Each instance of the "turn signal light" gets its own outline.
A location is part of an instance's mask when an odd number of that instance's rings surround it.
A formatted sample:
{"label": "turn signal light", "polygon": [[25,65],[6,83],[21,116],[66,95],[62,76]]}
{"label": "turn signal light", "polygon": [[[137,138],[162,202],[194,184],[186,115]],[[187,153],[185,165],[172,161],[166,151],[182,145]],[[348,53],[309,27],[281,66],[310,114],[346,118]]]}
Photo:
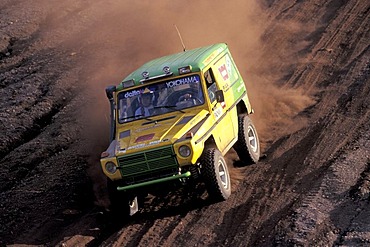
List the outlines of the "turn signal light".
{"label": "turn signal light", "polygon": [[105,158],[109,156],[109,153],[105,151],[101,153],[101,158]]}
{"label": "turn signal light", "polygon": [[193,136],[194,135],[193,132],[188,132],[187,134],[186,132],[185,138],[187,139],[191,139]]}

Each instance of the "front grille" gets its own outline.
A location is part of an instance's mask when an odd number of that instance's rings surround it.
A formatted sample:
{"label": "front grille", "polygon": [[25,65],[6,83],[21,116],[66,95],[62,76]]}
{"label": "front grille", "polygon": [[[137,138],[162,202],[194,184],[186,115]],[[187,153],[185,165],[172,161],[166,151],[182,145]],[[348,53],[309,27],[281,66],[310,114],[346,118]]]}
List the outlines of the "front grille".
{"label": "front grille", "polygon": [[117,158],[120,170],[123,177],[126,178],[130,177],[130,179],[135,181],[144,176],[145,177],[150,179],[150,175],[153,174],[153,178],[157,177],[160,172],[166,170],[166,171],[171,170],[177,171],[178,165],[172,146],[166,146],[148,151],[132,154],[122,156]]}

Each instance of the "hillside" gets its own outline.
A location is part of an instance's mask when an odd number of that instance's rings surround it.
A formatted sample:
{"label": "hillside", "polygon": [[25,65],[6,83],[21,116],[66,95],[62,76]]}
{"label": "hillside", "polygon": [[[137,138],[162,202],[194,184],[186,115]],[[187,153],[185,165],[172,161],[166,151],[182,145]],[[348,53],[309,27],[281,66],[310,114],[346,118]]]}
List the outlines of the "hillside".
{"label": "hillside", "polygon": [[[145,2],[76,0],[54,1],[1,0],[0,8],[0,245],[87,246],[370,246],[370,97],[369,2],[356,0],[306,1],[271,0],[259,1],[235,1],[226,5],[217,1],[205,1],[186,5],[164,0],[153,5]],[[178,26],[188,49],[220,42],[227,42],[246,82],[255,112],[253,116],[262,143],[264,158],[257,164],[246,167],[231,167],[233,190],[231,197],[226,202],[214,203],[193,193],[180,190],[149,202],[128,221],[120,221],[106,209],[109,204],[106,193],[105,181],[99,166],[99,155],[108,146],[109,124],[109,106],[104,90],[106,86],[118,83],[134,69],[153,58],[181,51],[181,45],[174,24]],[[233,151],[226,157],[230,166],[238,162],[238,157]]]}

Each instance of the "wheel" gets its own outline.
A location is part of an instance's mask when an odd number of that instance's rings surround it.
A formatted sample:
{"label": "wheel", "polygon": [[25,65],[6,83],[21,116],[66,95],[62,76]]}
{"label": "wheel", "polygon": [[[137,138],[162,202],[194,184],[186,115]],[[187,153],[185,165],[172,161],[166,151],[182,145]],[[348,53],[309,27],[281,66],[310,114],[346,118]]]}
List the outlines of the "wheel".
{"label": "wheel", "polygon": [[113,181],[108,178],[107,180],[107,184],[110,203],[110,208],[112,212],[118,215],[123,218],[128,218],[131,214],[132,208],[137,208],[137,202],[136,197],[134,200],[130,200],[128,195],[125,192],[117,190],[117,185]]}
{"label": "wheel", "polygon": [[234,148],[238,155],[241,161],[247,164],[255,163],[259,161],[260,155],[260,145],[258,135],[255,127],[251,119],[246,115],[242,115],[238,117],[239,130],[238,128],[238,141],[235,143]]}
{"label": "wheel", "polygon": [[230,177],[228,169],[226,162],[224,158],[218,149],[214,148],[208,148],[204,151],[202,159],[201,168],[202,176],[206,186],[209,196],[217,201],[221,201],[226,200],[230,196],[231,192],[231,184]]}

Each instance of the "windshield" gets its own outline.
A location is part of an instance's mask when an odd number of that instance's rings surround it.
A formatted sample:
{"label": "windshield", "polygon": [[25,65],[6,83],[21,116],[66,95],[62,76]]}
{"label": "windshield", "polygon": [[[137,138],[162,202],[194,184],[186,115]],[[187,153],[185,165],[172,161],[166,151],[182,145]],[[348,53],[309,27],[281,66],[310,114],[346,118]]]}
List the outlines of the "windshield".
{"label": "windshield", "polygon": [[184,109],[204,104],[204,99],[199,75],[192,75],[185,77],[164,81],[157,84],[145,86],[121,92],[118,95],[118,118],[119,123],[123,123],[133,121],[142,118],[147,118],[173,111],[182,111]]}

